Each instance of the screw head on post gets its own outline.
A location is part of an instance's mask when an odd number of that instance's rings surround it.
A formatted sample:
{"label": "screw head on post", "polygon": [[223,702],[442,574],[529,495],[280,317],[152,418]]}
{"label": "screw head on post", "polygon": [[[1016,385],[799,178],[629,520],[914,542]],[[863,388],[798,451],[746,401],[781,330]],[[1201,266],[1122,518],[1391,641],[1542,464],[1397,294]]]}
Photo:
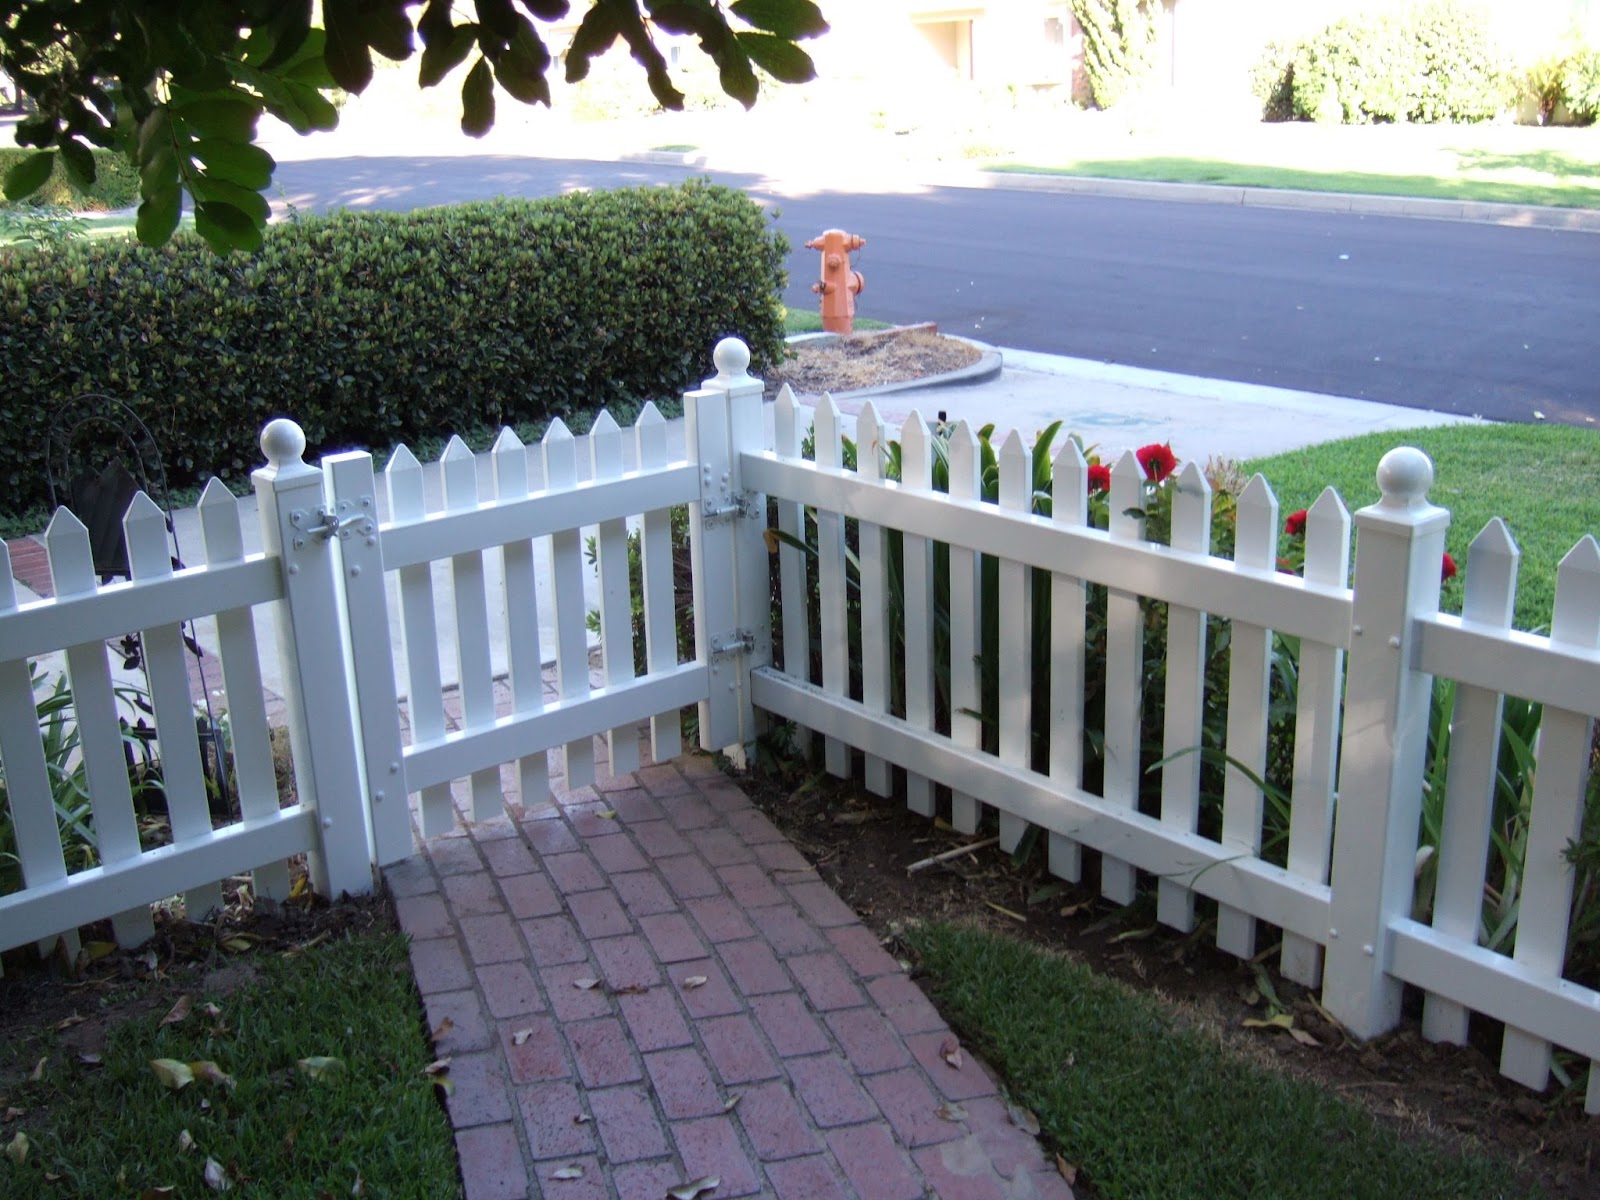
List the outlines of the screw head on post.
{"label": "screw head on post", "polygon": [[278,418],[268,423],[263,430],[260,439],[260,446],[270,466],[276,468],[301,464],[306,445],[305,434],[298,424],[288,418]]}
{"label": "screw head on post", "polygon": [[1376,479],[1383,495],[1378,507],[1391,510],[1406,511],[1428,507],[1426,495],[1434,480],[1434,465],[1425,453],[1415,447],[1397,447],[1384,455],[1377,468]]}

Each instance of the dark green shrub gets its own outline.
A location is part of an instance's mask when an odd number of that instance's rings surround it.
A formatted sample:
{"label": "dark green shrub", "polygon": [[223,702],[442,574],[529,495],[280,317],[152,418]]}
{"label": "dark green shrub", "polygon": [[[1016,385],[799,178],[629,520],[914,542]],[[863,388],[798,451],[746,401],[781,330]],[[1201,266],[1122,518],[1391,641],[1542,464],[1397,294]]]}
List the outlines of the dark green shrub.
{"label": "dark green shrub", "polygon": [[1592,124],[1600,115],[1600,50],[1578,49],[1567,58],[1562,67],[1561,80],[1562,96],[1574,120],[1581,124]]}
{"label": "dark green shrub", "polygon": [[1334,22],[1296,47],[1291,66],[1279,80],[1292,96],[1293,115],[1300,119],[1358,124],[1377,122],[1477,122],[1493,118],[1508,104],[1508,72],[1496,52],[1482,11],[1456,0],[1435,0],[1398,11],[1369,14]]}
{"label": "dark green shrub", "polygon": [[1073,0],[1072,11],[1082,30],[1084,66],[1095,106],[1101,109],[1111,108],[1137,91],[1149,76],[1155,64],[1157,31],[1155,10],[1159,10],[1159,0]]}
{"label": "dark green shrub", "polygon": [[[123,155],[107,150],[94,150],[96,180],[89,188],[81,191],[70,182],[58,157],[52,175],[41,189],[28,198],[27,204],[63,206],[78,211],[93,210],[97,211],[127,208],[139,203],[140,178],[137,170]],[[0,147],[0,178],[16,163],[36,153],[32,148]]]}
{"label": "dark green shrub", "polygon": [[406,214],[344,213],[271,227],[259,253],[221,257],[190,236],[156,250],[125,242],[74,242],[49,253],[0,248],[0,366],[9,382],[0,410],[8,435],[0,449],[0,483],[14,512],[44,496],[43,452],[51,413],[61,400],[92,389],[122,398],[150,426],[166,457],[169,481],[175,488],[208,476],[238,477],[261,462],[256,440],[263,421],[284,413],[301,422],[313,450],[390,444],[448,430],[531,421],[614,403],[673,398],[710,372],[709,353],[717,338],[734,333],[748,341],[757,371],[782,355],[781,291],[786,243],[754,202],[730,189],[694,182],[679,186],[464,205]]}
{"label": "dark green shrub", "polygon": [[1263,49],[1260,57],[1251,71],[1251,91],[1261,103],[1263,120],[1273,122],[1292,120],[1295,116],[1294,107],[1293,78],[1295,47],[1269,42]]}

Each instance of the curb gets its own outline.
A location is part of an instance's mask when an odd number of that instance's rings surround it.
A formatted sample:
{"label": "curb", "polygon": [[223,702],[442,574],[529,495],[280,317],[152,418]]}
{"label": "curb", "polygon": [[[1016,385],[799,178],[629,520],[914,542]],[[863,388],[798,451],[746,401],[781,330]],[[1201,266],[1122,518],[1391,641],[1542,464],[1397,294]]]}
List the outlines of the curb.
{"label": "curb", "polygon": [[[980,350],[980,358],[974,363],[939,375],[878,385],[850,391],[836,391],[829,394],[836,400],[862,399],[903,392],[972,385],[989,382],[999,377],[1004,365],[1002,352],[996,347],[957,335],[941,334]],[[792,335],[785,340],[792,342],[820,341],[826,339],[837,340],[840,335],[825,332]]]}
{"label": "curb", "polygon": [[[1033,191],[1145,200],[1426,219],[1579,232],[1600,233],[1600,210],[1552,207],[1356,193],[1325,192],[1232,185],[1177,183],[973,168],[940,169],[908,168],[907,174],[927,186],[979,189]],[[768,171],[763,167],[727,161],[710,151],[648,151],[622,155],[619,161],[733,172]]]}

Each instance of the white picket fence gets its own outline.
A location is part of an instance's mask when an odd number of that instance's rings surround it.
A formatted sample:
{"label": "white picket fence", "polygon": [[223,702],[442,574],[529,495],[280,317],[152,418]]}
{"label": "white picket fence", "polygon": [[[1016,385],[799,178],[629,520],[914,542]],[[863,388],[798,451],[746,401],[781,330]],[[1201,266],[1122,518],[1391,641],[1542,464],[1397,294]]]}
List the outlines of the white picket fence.
{"label": "white picket fence", "polygon": [[[799,456],[812,415],[781,394],[772,443],[743,346],[721,344],[716,379],[686,395],[687,459],[668,462],[664,421],[649,407],[631,432],[603,417],[582,441],[557,424],[537,447],[503,434],[484,466],[457,441],[442,455],[443,501],[429,507],[416,458],[401,449],[383,472],[385,520],[371,456],[344,453],[307,466],[298,428],[276,421],[262,436],[269,465],[255,474],[264,552],[244,555],[237,504],[215,483],[201,500],[207,563],[173,573],[155,507],[141,498],[127,516],[134,581],[97,588],[81,524],[62,511],[46,536],[58,596],[19,607],[6,569],[0,588],[0,748],[26,886],[0,900],[0,948],[41,943],[108,915],[124,943],[149,935],[148,903],[183,892],[193,913],[216,903],[218,879],[253,870],[258,895],[283,895],[286,857],[306,852],[318,890],[359,892],[424,837],[548,793],[553,748],[572,787],[593,779],[597,735],[619,774],[639,762],[638,725],[649,719],[655,759],[679,754],[677,710],[698,703],[703,747],[747,747],[764,712],[824,735],[828,769],[843,775],[860,749],[869,787],[886,794],[899,766],[911,807],[930,816],[944,787],[956,827],[971,832],[992,808],[1008,849],[1033,825],[1047,833],[1051,871],[1078,880],[1085,850],[1098,854],[1105,895],[1128,903],[1143,872],[1157,879],[1159,920],[1192,930],[1197,896],[1217,902],[1219,946],[1252,957],[1262,920],[1284,932],[1280,966],[1360,1038],[1394,1027],[1405,984],[1425,990],[1427,1036],[1461,1043],[1471,1011],[1506,1023],[1502,1071],[1535,1089],[1548,1082],[1552,1045],[1600,1061],[1600,994],[1562,977],[1574,872],[1562,853],[1577,831],[1600,692],[1600,549],[1586,536],[1563,562],[1550,638],[1509,630],[1517,551],[1497,521],[1473,545],[1463,617],[1438,613],[1439,563],[1448,515],[1425,500],[1432,468],[1418,451],[1393,451],[1378,469],[1384,500],[1356,514],[1355,588],[1348,587],[1352,518],[1330,490],[1310,510],[1304,577],[1276,571],[1278,504],[1262,479],[1240,496],[1234,558],[1210,555],[1210,492],[1193,464],[1182,472],[1169,547],[1145,542],[1138,517],[1143,472],[1129,455],[1112,470],[1110,530],[1088,526],[1084,459],[1070,442],[1056,455],[1053,516],[1033,516],[1029,456],[1014,433],[999,450],[999,504],[980,501],[978,443],[964,425],[949,440],[950,494],[932,490],[932,437],[915,414],[900,431],[901,480],[881,479],[886,432],[869,405],[855,426],[858,465],[843,468],[841,418],[829,400],[815,412],[816,460]],[[1515,954],[1492,953],[1478,943],[1501,695],[1545,704]],[[74,692],[102,865],[67,873],[35,725],[28,661],[63,648]],[[141,629],[171,818],[172,845],[142,850],[129,795],[104,640]],[[216,613],[243,817],[217,829],[206,807],[178,624]],[[1268,692],[1272,632],[1301,639],[1287,865],[1261,858]],[[1432,921],[1410,919],[1432,676],[1460,681]],[[1219,839],[1199,833],[1200,743],[1207,614],[1229,620],[1228,757]],[[1160,813],[1138,811],[1143,597],[1169,606]],[[783,645],[822,648],[821,681],[772,666],[767,499],[783,532],[801,538],[809,508],[818,530],[819,625],[812,627],[803,553],[780,549]],[[278,806],[250,605],[276,609],[298,803]],[[1107,587],[1103,788],[1082,787],[1087,584]],[[1030,769],[1030,571],[1051,574],[1049,770]],[[985,753],[979,720],[980,575],[986,557],[999,563],[999,754]],[[696,656],[677,662],[668,508],[690,505]],[[935,728],[934,547],[949,549],[949,729]],[[602,655],[596,683],[584,634],[582,529],[596,529]],[[642,535],[647,667],[634,672],[626,538],[630,520]],[[850,694],[846,522],[858,527],[860,700]],[[489,625],[503,618],[510,703],[496,708]],[[901,610],[888,604],[887,530],[901,534]],[[557,644],[540,646],[536,574],[549,581]],[[459,714],[444,705],[438,654],[449,643],[457,661]],[[904,716],[889,712],[890,677],[904,671]],[[891,664],[891,619],[903,621],[904,661]],[[540,662],[555,659],[558,694],[545,697]],[[1591,1069],[1587,1108],[1600,1113],[1600,1071]],[[405,633],[399,667],[389,652],[392,626]]]}

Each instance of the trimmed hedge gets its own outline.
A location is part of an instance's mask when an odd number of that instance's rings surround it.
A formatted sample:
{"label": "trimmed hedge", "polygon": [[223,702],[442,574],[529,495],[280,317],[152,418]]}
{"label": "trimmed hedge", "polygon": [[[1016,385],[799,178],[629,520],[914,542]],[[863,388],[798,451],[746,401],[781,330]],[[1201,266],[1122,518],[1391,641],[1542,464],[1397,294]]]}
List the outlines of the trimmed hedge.
{"label": "trimmed hedge", "polygon": [[1338,20],[1291,49],[1270,45],[1253,76],[1253,88],[1268,120],[1292,118],[1332,123],[1362,124],[1377,122],[1478,122],[1493,119],[1511,103],[1510,74],[1494,46],[1484,12],[1459,0],[1430,0],[1394,12],[1384,11]]}
{"label": "trimmed hedge", "polygon": [[290,415],[304,427],[312,450],[386,446],[448,431],[529,421],[619,402],[673,398],[711,372],[709,354],[717,338],[735,333],[749,343],[754,370],[779,360],[783,352],[782,292],[787,242],[752,200],[732,189],[692,181],[682,186],[574,194],[546,200],[476,203],[404,214],[348,212],[273,226],[256,254],[220,257],[191,235],[154,250],[131,242],[75,241],[52,253],[0,248],[0,366],[7,384],[0,402],[0,479],[10,511],[20,512],[45,496],[44,451],[50,416],[62,401],[86,391],[103,391],[126,401],[153,430],[175,488],[214,474],[237,479],[259,464],[258,431],[272,416]]}
{"label": "trimmed hedge", "polygon": [[[140,178],[136,167],[123,155],[114,151],[97,149],[93,151],[96,170],[96,181],[85,191],[80,191],[68,180],[59,155],[49,180],[37,191],[19,205],[55,205],[79,211],[114,210],[138,205],[140,198]],[[33,148],[0,147],[0,179],[16,163],[37,153]]]}

